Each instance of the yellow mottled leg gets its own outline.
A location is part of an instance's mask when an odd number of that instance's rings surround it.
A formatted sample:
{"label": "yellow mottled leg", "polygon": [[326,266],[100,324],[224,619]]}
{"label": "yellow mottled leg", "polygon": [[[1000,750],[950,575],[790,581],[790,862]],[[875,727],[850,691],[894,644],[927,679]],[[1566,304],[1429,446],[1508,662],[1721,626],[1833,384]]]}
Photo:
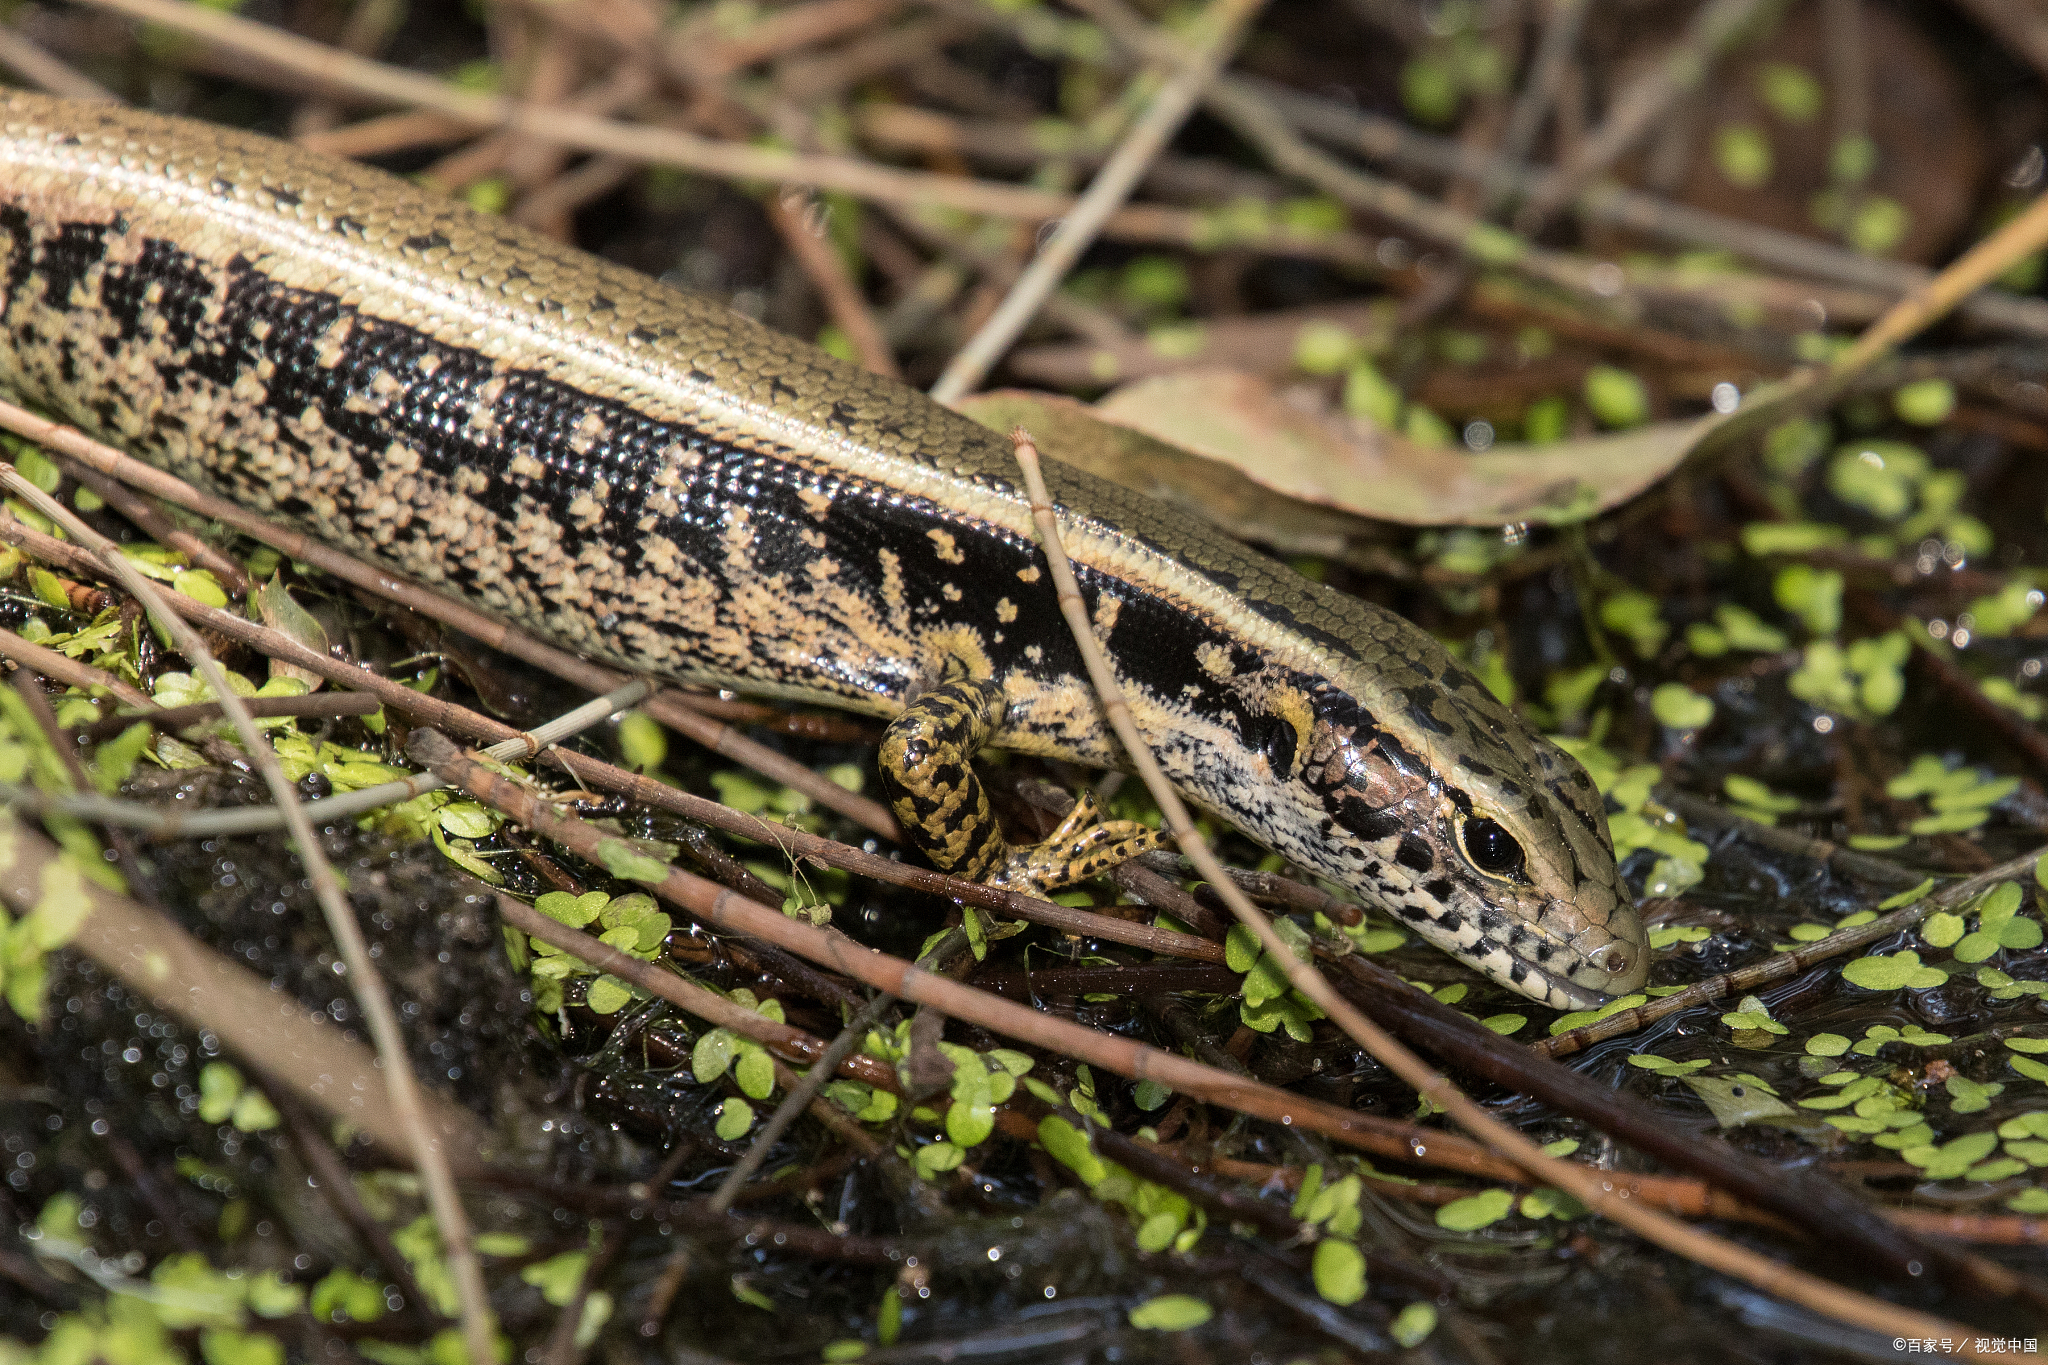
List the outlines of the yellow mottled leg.
{"label": "yellow mottled leg", "polygon": [[937,687],[919,697],[887,728],[878,758],[883,789],[909,840],[939,869],[972,881],[987,881],[1004,868],[1010,854],[982,785],[970,766],[973,756],[993,738],[1007,706],[1000,686],[990,681],[957,680]]}
{"label": "yellow mottled leg", "polygon": [[1130,859],[1171,844],[1171,837],[1135,821],[1103,821],[1093,794],[1084,792],[1057,828],[1041,843],[1010,853],[1006,880],[1052,891],[1083,882],[1111,870]]}
{"label": "yellow mottled leg", "polygon": [[990,680],[955,680],[924,693],[888,727],[878,758],[883,789],[909,840],[940,870],[971,880],[1011,886],[1040,894],[1085,881],[1168,842],[1165,836],[1133,821],[1102,822],[1093,797],[1085,794],[1047,840],[1023,850],[1009,848],[970,761],[999,731],[1007,704],[1001,687]]}

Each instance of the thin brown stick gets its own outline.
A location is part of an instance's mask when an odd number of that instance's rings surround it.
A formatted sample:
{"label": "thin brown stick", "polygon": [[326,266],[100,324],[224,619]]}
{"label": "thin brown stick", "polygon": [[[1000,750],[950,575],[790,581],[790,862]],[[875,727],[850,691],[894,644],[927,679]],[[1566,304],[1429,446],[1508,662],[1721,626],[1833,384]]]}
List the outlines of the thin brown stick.
{"label": "thin brown stick", "polygon": [[88,692],[101,688],[125,705],[152,711],[158,709],[153,699],[118,676],[26,640],[11,631],[0,629],[0,657],[6,657],[48,678]]}
{"label": "thin brown stick", "polygon": [[[356,692],[330,692],[291,697],[243,698],[252,716],[259,718],[283,717],[320,718],[354,717],[375,714],[380,705],[376,698]],[[157,709],[136,713],[118,713],[77,728],[70,733],[80,743],[94,743],[111,738],[139,721],[147,721],[161,730],[178,730],[221,717],[221,703],[212,701],[165,709]]]}
{"label": "thin brown stick", "polygon": [[[712,1196],[709,1208],[720,1217],[727,1211],[798,1114],[815,1106],[823,1106],[836,1116],[835,1129],[851,1128],[865,1148],[872,1149],[874,1142],[854,1120],[818,1095],[824,1084],[865,1039],[868,1032],[896,1002],[888,994],[877,994],[855,1013],[819,1055],[809,1071],[788,1088],[786,1097],[753,1135],[747,1152],[735,1163]],[[970,943],[964,930],[957,927],[949,931],[917,960],[919,970],[943,970],[948,960],[966,953]]]}
{"label": "thin brown stick", "polygon": [[[407,16],[405,0],[356,0],[336,44],[343,50],[365,56],[374,56],[382,51]],[[334,100],[316,98],[304,102],[294,111],[290,132],[295,139],[317,134],[332,127],[342,117],[342,110]]]}
{"label": "thin brown stick", "polygon": [[762,207],[783,242],[815,288],[829,315],[845,334],[861,364],[870,371],[893,379],[902,377],[891,348],[861,290],[827,232],[822,205],[814,204],[799,192],[788,190],[767,197]]}
{"label": "thin brown stick", "polygon": [[949,363],[930,393],[940,403],[951,403],[973,391],[1089,245],[1112,214],[1128,198],[1143,173],[1177,131],[1232,55],[1265,0],[1211,0],[1191,28],[1205,37],[1159,90],[1121,143],[1014,284],[1004,300]]}
{"label": "thin brown stick", "polygon": [[[1707,211],[1604,180],[1585,187],[1570,207],[1583,224],[1624,228],[1672,245],[1727,250],[1779,272],[1882,292],[1894,299],[1925,283],[1933,273],[1915,264],[1869,257],[1824,242]],[[1414,130],[1395,120],[1253,77],[1233,76],[1230,81],[1256,91],[1308,136],[1347,151],[1413,171],[1475,178],[1531,194],[1550,182],[1557,172],[1478,155],[1454,142]],[[2037,336],[2048,331],[2048,302],[1989,289],[1962,304],[1965,315],[1981,325]]]}
{"label": "thin brown stick", "polygon": [[334,129],[299,135],[295,140],[304,147],[330,155],[361,159],[466,139],[475,133],[475,124],[432,110],[412,110],[373,117]]}
{"label": "thin brown stick", "polygon": [[1903,1226],[1929,1236],[1938,1236],[1976,1243],[2000,1245],[2048,1245],[2048,1220],[2018,1215],[1982,1215],[1913,1208],[1885,1208],[1884,1215]]}
{"label": "thin brown stick", "polygon": [[397,1249],[384,1225],[364,1205],[351,1175],[331,1143],[295,1100],[281,1101],[287,1135],[312,1179],[308,1180],[372,1255],[402,1295],[406,1309],[423,1323],[438,1326],[441,1321],[432,1301],[421,1289],[412,1273],[411,1263]]}
{"label": "thin brown stick", "polygon": [[[431,76],[360,58],[229,14],[171,0],[83,0],[88,4],[182,32],[259,61],[290,83],[308,82],[359,98],[437,112],[478,129],[504,128],[586,151],[679,168],[725,179],[812,186],[916,210],[940,207],[1034,223],[1058,219],[1072,209],[1075,197],[1013,185],[900,170],[852,158],[798,153],[706,138],[678,130],[623,123],[569,109],[530,106],[509,97],[466,92]],[[1145,204],[1124,209],[1104,223],[1104,236],[1127,241],[1169,243],[1204,250],[1216,248],[1213,226],[1206,214]],[[1328,234],[1269,224],[1231,245],[1370,268],[1372,246],[1353,233]]]}
{"label": "thin brown stick", "polygon": [[1372,1056],[1537,1182],[1563,1189],[1592,1210],[1661,1247],[1838,1320],[1870,1329],[1915,1336],[1959,1337],[1964,1329],[1937,1318],[1904,1310],[1765,1258],[1614,1194],[1612,1184],[1583,1167],[1547,1156],[1536,1143],[1483,1109],[1343,998],[1310,960],[1299,959],[1266,918],[1227,877],[1144,742],[1110,666],[1096,642],[1087,610],[1060,542],[1057,522],[1029,436],[1020,429],[1013,436],[1040,536],[1066,616],[1110,722],[1130,759],[1154,796],[1184,855],[1207,877],[1240,922],[1255,932],[1268,955],[1283,967],[1288,980]]}
{"label": "thin brown stick", "polygon": [[1869,327],[1830,365],[1829,376],[1836,380],[1860,372],[1885,353],[1939,319],[1965,299],[2048,242],[2048,193],[2044,193],[2022,212],[1981,241],[1925,285],[1911,293]]}
{"label": "thin brown stick", "polygon": [[1714,59],[1741,41],[1776,0],[1709,0],[1693,16],[1684,34],[1649,68],[1617,94],[1606,120],[1578,147],[1556,176],[1528,200],[1516,218],[1516,227],[1527,234],[1539,230],[1559,208],[1578,196],[1582,189],[1637,144],[1680,99],[1702,85]]}
{"label": "thin brown stick", "polygon": [[[787,1061],[810,1068],[826,1055],[827,1045],[813,1035],[743,1007],[673,971],[632,956],[545,915],[524,902],[502,894],[496,899],[503,919],[517,929],[672,1004],[695,1017],[758,1042]],[[857,1053],[842,1058],[835,1069],[846,1077],[894,1091],[900,1088],[894,1069],[878,1059]]]}
{"label": "thin brown stick", "polygon": [[810,0],[767,14],[739,36],[720,42],[705,73],[721,76],[844,36],[866,31],[882,23],[904,8],[904,0]]}
{"label": "thin brown stick", "polygon": [[1957,5],[2000,38],[2029,64],[2042,79],[2048,79],[2048,16],[2026,0],[1953,0]]}
{"label": "thin brown stick", "polygon": [[111,101],[117,99],[115,95],[48,52],[14,25],[0,25],[0,65],[13,73],[29,86],[63,98],[91,101]]}
{"label": "thin brown stick", "polygon": [[[1081,1057],[1130,1076],[1137,1066],[1165,1081],[1164,1066],[1183,1076],[1191,1063],[1002,1001],[1004,1008],[991,1015],[988,996],[770,911],[692,875],[671,869],[654,892],[715,925],[777,941],[790,950],[841,969],[885,991],[906,980],[936,1001],[902,990],[891,992],[914,1004],[936,1003],[943,1012],[1031,1043],[1071,1053],[1070,1039],[1088,1040]],[[1181,1092],[1214,1103],[1327,1135],[1371,1151],[1472,1174],[1473,1145],[1454,1135],[1376,1120],[1318,1104],[1216,1067],[1195,1067],[1199,1087]],[[699,1015],[809,1065],[826,1049],[825,1041],[732,1004],[663,972],[507,898],[500,906],[509,923],[679,1005],[686,997],[720,1013]],[[605,836],[574,820],[561,816],[520,788],[461,756],[439,736],[420,740],[437,772],[465,774],[464,788],[542,835],[585,857],[594,856]],[[1624,1196],[1699,1216],[1758,1217],[1728,1196],[1694,1181],[1607,1174]],[[849,1077],[896,1090],[898,1078],[888,1064],[855,1053],[840,1066]],[[1480,1162],[1499,1179],[1507,1167]],[[1375,1125],[1369,1134],[1355,1127],[1361,1120]],[[1393,1150],[1381,1146],[1391,1135]]]}
{"label": "thin brown stick", "polygon": [[620,158],[597,156],[547,182],[520,198],[511,215],[514,220],[538,228],[548,229],[565,222],[575,211],[626,183],[641,170],[640,164]]}
{"label": "thin brown stick", "polygon": [[67,472],[155,541],[185,555],[193,565],[211,572],[231,599],[245,598],[253,586],[241,564],[199,536],[176,525],[167,515],[122,483],[88,467],[74,463]]}

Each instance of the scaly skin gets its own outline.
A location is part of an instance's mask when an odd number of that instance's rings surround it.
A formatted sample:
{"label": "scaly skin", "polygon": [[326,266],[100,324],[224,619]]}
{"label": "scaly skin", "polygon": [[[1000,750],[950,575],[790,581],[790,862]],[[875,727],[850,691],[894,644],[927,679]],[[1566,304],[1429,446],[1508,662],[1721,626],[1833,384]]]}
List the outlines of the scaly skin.
{"label": "scaly skin", "polygon": [[[1118,756],[1053,599],[1007,442],[946,408],[725,310],[376,172],[257,137],[158,116],[13,92],[0,103],[0,387],[160,466],[573,649],[658,676],[889,715],[949,677],[993,680],[1005,699],[1004,746],[1104,766]],[[1319,586],[1140,496],[1053,463],[1046,468],[1065,540],[1101,636],[1167,774],[1193,799],[1276,851],[1343,884],[1500,983],[1556,1006],[1586,1006],[1641,985],[1649,953],[1617,873],[1600,799],[1577,763],[1531,732],[1422,631],[1375,607]],[[1495,850],[1489,872],[1466,846]]]}

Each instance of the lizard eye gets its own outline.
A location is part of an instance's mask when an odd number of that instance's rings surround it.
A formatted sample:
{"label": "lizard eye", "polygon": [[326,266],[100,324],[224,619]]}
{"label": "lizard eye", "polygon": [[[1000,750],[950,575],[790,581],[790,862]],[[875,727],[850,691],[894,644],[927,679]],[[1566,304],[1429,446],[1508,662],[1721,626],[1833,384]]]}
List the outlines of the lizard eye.
{"label": "lizard eye", "polygon": [[1512,877],[1521,870],[1524,862],[1524,851],[1516,839],[1501,825],[1492,819],[1481,817],[1463,821],[1460,832],[1467,857],[1481,872],[1500,877]]}

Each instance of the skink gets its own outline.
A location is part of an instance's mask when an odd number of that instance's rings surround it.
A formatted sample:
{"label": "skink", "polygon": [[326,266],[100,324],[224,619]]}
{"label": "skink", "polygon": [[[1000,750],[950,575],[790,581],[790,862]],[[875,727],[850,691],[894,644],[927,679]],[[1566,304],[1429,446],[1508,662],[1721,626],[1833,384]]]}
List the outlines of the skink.
{"label": "skink", "polygon": [[[156,464],[575,650],[665,678],[895,717],[884,751],[884,781],[918,846],[946,867],[1055,882],[1060,872],[1004,846],[966,762],[981,742],[1103,767],[1120,760],[1055,603],[1007,442],[949,409],[728,311],[380,173],[252,135],[170,118],[16,92],[0,102],[0,387]],[[1646,937],[1617,872],[1600,796],[1576,762],[1529,729],[1425,633],[1394,615],[1315,583],[1133,493],[1053,462],[1047,474],[1092,618],[1164,769],[1190,797],[1275,852],[1340,884],[1502,985],[1559,1008],[1592,1006],[1643,984]],[[1146,841],[1133,831],[1072,828],[1060,847],[1085,870]]]}

